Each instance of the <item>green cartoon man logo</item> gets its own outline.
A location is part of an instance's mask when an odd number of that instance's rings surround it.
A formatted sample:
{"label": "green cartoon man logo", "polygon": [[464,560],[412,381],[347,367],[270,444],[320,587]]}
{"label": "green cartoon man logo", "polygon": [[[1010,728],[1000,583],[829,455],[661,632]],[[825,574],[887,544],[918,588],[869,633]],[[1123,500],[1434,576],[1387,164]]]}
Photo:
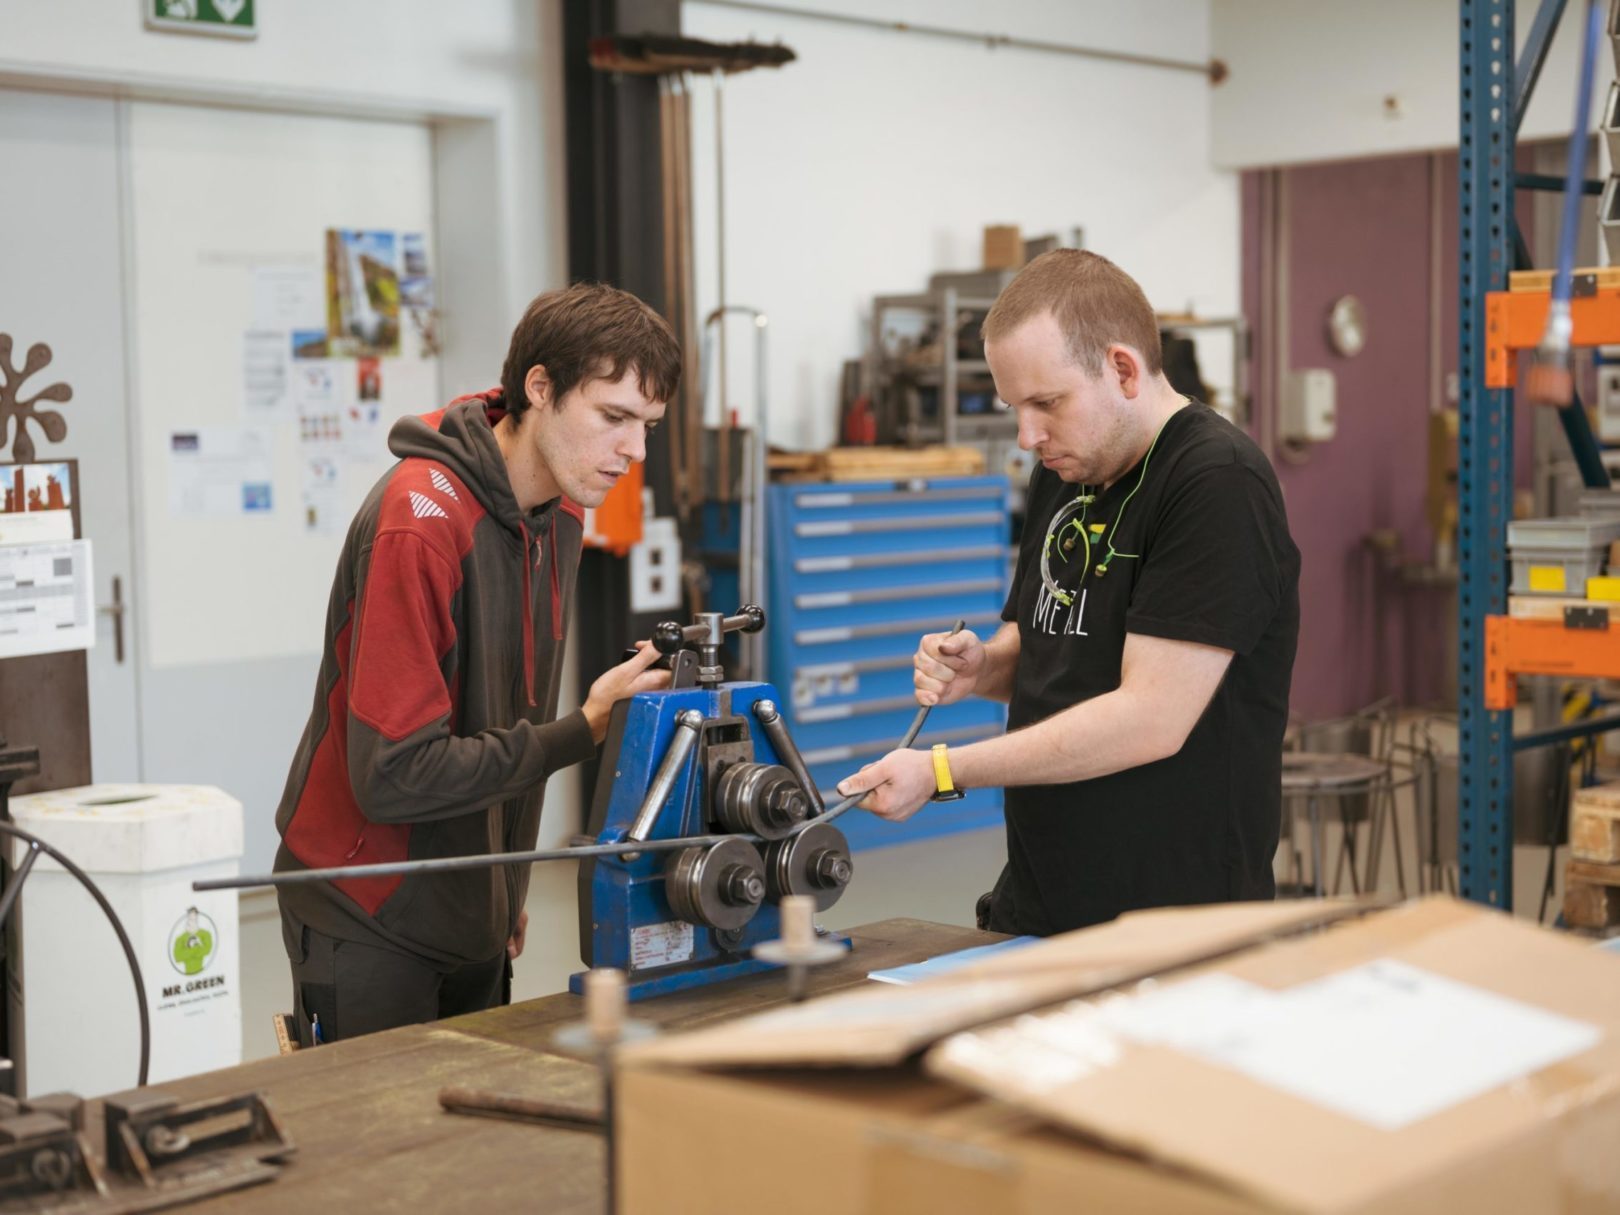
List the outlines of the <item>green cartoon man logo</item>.
{"label": "green cartoon man logo", "polygon": [[184,918],[173,930],[171,956],[176,969],[186,976],[193,976],[202,972],[213,958],[216,940],[211,919],[201,915],[196,906],[189,907]]}

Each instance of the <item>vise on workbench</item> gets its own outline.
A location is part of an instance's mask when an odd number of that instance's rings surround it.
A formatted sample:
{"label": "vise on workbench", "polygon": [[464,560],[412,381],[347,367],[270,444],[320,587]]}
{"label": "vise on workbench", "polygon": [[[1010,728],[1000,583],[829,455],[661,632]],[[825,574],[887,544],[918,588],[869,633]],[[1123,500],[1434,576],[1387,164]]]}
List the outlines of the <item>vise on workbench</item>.
{"label": "vise on workbench", "polygon": [[[653,842],[649,851],[582,860],[579,878],[580,957],[588,968],[613,967],[626,972],[631,1000],[662,994],[767,969],[770,964],[752,957],[753,946],[780,937],[779,901],[786,895],[811,895],[822,912],[837,902],[853,873],[847,839],[831,822],[817,822],[825,808],[778,709],[778,692],[767,682],[725,682],[720,658],[724,632],[762,630],[765,612],[750,604],[731,617],[705,612],[691,625],[660,624],[652,637],[673,673],[669,688],[635,696],[614,706],[587,828],[599,844]],[[695,841],[678,849],[656,844],[690,837]],[[580,993],[584,975],[575,974],[569,988]]]}

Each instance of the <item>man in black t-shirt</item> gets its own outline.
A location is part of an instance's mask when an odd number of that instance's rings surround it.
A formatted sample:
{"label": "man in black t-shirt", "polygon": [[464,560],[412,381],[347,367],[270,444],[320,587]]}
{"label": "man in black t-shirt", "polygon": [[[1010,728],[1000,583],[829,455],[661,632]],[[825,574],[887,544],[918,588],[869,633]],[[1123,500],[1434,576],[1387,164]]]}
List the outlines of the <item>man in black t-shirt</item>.
{"label": "man in black t-shirt", "polygon": [[1020,446],[1041,459],[1029,485],[1025,531],[1001,629],[985,642],[970,633],[925,635],[915,661],[914,685],[921,705],[951,703],[972,693],[1010,703],[1008,734],[960,748],[892,752],[839,785],[840,794],[869,791],[861,806],[889,820],[903,821],[943,790],[1005,785],[1008,862],[989,901],[988,928],[1042,936],[1108,920],[1132,908],[1274,897],[1272,863],[1280,828],[1280,757],[1298,629],[1298,557],[1273,469],[1250,439],[1204,405],[1175,393],[1163,375],[1156,316],[1136,282],[1100,255],[1061,249],[1034,260],[1002,293],[983,324],[986,352],[1000,397],[1018,413]]}

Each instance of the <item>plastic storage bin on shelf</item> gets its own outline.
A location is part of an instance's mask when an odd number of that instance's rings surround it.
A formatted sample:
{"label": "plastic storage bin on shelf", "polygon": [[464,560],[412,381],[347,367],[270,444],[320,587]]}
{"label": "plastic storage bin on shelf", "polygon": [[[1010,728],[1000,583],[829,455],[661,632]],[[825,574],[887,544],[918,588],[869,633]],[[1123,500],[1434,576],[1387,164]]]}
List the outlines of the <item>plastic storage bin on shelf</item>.
{"label": "plastic storage bin on shelf", "polygon": [[[237,875],[243,844],[242,804],[215,787],[187,785],[97,785],[15,797],[9,803],[14,823],[60,850],[98,885],[122,921],[141,967],[152,1025],[150,1080],[152,1084],[240,1063],[242,1046],[237,891],[194,893],[193,880]],[[40,858],[22,889],[17,909],[22,979],[23,1080],[34,1095],[63,1090],[91,1095],[131,1088],[136,1084],[139,1042],[137,1001],[126,961],[110,924],[74,877],[46,856]],[[18,864],[27,845],[8,839],[10,862]]]}
{"label": "plastic storage bin on shelf", "polygon": [[1563,517],[1546,519],[1513,521],[1508,524],[1508,547],[1512,565],[1511,594],[1585,595],[1586,580],[1604,573],[1609,543],[1620,538],[1620,518]]}
{"label": "plastic storage bin on shelf", "polygon": [[[770,488],[770,675],[787,702],[783,709],[814,780],[830,804],[838,780],[892,750],[914,717],[913,660],[921,634],[946,630],[959,617],[983,639],[997,630],[1007,587],[1010,520],[1007,478],[990,476],[905,481],[775,485]],[[927,806],[905,824],[890,824],[855,810],[839,821],[854,848],[875,847],[1001,823],[1002,791],[976,788],[960,801]],[[935,708],[915,745],[962,744],[1003,733],[1006,707],[980,698]]]}

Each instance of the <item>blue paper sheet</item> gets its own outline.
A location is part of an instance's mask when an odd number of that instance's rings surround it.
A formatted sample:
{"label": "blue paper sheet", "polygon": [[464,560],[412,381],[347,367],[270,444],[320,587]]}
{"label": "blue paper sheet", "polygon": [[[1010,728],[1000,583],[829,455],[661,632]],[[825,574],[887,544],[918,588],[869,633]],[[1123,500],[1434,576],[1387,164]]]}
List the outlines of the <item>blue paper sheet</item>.
{"label": "blue paper sheet", "polygon": [[1027,945],[1041,939],[1033,936],[1020,936],[1004,941],[945,954],[925,961],[885,970],[871,972],[868,977],[876,981],[902,985],[914,983],[923,979],[950,972],[1000,953]]}

